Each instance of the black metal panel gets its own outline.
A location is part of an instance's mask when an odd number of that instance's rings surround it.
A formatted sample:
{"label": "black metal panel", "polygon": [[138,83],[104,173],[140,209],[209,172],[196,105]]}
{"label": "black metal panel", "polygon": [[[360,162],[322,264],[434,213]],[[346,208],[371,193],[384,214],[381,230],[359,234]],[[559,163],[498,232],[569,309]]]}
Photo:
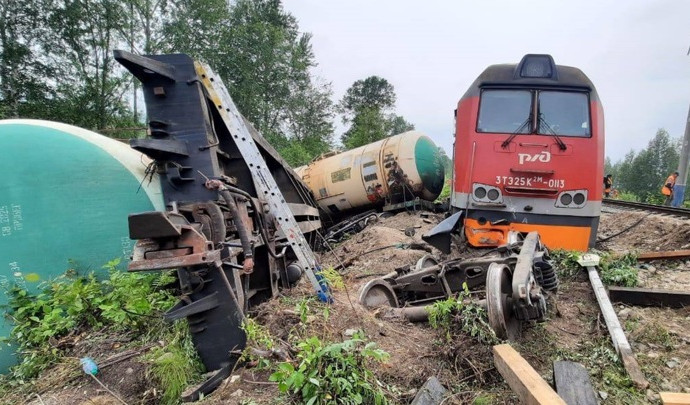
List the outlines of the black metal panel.
{"label": "black metal panel", "polygon": [[[229,352],[236,350],[241,351],[246,345],[246,337],[244,332],[241,328],[243,317],[241,308],[236,303],[234,298],[221,280],[219,270],[209,268],[185,280],[190,274],[183,271],[178,271],[183,291],[187,289],[190,305],[202,310],[200,312],[190,311],[187,317],[193,342],[202,362],[208,371],[214,371],[228,365],[234,365],[240,356]],[[217,306],[207,305],[209,297],[214,297],[213,302]]]}
{"label": "black metal panel", "polygon": [[182,203],[198,201],[217,200],[217,193],[204,187],[205,180],[200,172],[209,177],[216,177],[221,174],[217,156],[216,147],[206,147],[217,143],[209,118],[209,113],[201,85],[197,80],[194,62],[189,56],[182,54],[139,56],[122,51],[115,51],[115,58],[141,81],[152,135],[155,139],[155,150],[149,142],[145,146],[141,140],[134,140],[132,145],[163,164],[159,164],[163,194],[166,204],[175,201]]}

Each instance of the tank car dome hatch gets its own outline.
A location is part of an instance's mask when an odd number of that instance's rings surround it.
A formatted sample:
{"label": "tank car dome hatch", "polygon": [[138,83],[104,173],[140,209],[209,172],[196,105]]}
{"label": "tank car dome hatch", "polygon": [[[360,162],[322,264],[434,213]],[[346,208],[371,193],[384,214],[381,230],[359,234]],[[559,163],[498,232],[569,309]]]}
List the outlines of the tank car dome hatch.
{"label": "tank car dome hatch", "polygon": [[[4,173],[0,184],[0,288],[6,290],[14,284],[36,293],[42,283],[63,274],[68,268],[87,271],[100,270],[105,263],[116,258],[121,258],[124,265],[128,260],[133,243],[129,237],[127,217],[130,213],[164,209],[159,180],[157,175],[145,180],[146,168],[150,160],[126,144],[78,127],[60,123],[36,120],[0,120],[0,172]],[[3,347],[0,351],[0,372],[4,372],[17,360],[11,348]],[[12,326],[4,317],[0,322],[0,336],[8,336]],[[0,305],[8,304],[7,294],[0,294]]]}

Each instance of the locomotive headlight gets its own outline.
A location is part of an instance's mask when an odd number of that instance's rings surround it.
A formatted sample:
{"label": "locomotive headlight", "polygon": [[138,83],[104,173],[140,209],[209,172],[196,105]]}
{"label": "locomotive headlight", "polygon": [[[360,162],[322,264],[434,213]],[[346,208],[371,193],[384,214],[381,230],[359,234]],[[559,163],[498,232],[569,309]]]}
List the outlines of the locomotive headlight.
{"label": "locomotive headlight", "polygon": [[500,189],[494,186],[480,183],[473,183],[473,189],[471,197],[475,202],[482,203],[492,203],[490,204],[502,203],[502,197]]}
{"label": "locomotive headlight", "polygon": [[476,198],[481,199],[485,198],[487,193],[485,188],[483,187],[477,187],[474,192],[474,194]]}
{"label": "locomotive headlight", "polygon": [[559,208],[581,208],[585,206],[587,202],[587,195],[588,191],[585,189],[580,190],[570,190],[561,192],[556,199],[555,206]]}
{"label": "locomotive headlight", "polygon": [[585,199],[585,195],[582,193],[576,193],[573,198],[574,203],[578,205],[580,205],[584,203],[586,198]]}

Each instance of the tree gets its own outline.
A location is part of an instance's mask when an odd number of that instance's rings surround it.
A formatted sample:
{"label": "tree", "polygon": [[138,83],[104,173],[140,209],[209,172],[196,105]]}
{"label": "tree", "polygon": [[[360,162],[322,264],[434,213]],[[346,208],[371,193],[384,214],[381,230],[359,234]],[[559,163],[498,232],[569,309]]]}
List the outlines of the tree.
{"label": "tree", "polygon": [[24,116],[40,116],[46,109],[46,105],[54,95],[54,86],[47,78],[52,76],[52,70],[47,63],[48,58],[43,55],[43,42],[49,36],[49,32],[46,28],[46,2],[39,0],[3,0],[0,4],[0,118],[8,118]]}
{"label": "tree", "polygon": [[405,120],[403,116],[392,114],[387,118],[388,126],[388,132],[387,130],[389,136],[396,135],[405,132],[410,131],[415,129],[415,126],[411,123]]}
{"label": "tree", "polygon": [[347,149],[351,149],[378,141],[388,136],[386,122],[380,111],[374,108],[363,108],[355,115],[352,121],[351,127],[342,135],[341,140],[343,144]]}
{"label": "tree", "polygon": [[224,41],[228,28],[230,12],[227,0],[173,0],[169,3],[163,19],[163,25],[162,30],[165,41],[161,45],[161,50],[165,53],[186,53],[194,59],[202,60],[218,70],[221,64],[227,63],[226,58],[231,57]]}
{"label": "tree", "polygon": [[122,118],[131,120],[131,114],[123,100],[125,85],[129,77],[125,73],[116,63],[112,56],[112,50],[121,43],[121,34],[129,24],[127,10],[119,0],[96,0],[74,1],[66,0],[55,9],[51,16],[51,22],[57,35],[55,45],[69,68],[61,72],[62,78],[72,79],[63,85],[62,90],[72,102],[73,113],[72,120],[75,124],[86,128],[103,129],[113,125]]}
{"label": "tree", "polygon": [[165,24],[174,51],[185,52],[210,64],[224,80],[239,109],[292,165],[302,164],[331,147],[333,109],[330,84],[319,82],[311,76],[310,69],[316,65],[311,45],[311,35],[299,32],[297,21],[290,13],[285,12],[279,0],[239,0],[230,8],[224,0],[176,2],[176,11]]}
{"label": "tree", "polygon": [[611,167],[614,172],[614,180],[622,190],[634,194],[643,201],[654,201],[658,199],[661,187],[667,176],[677,168],[679,159],[679,142],[672,139],[666,130],[660,128],[653,139],[649,142],[648,146],[637,154],[633,151],[628,152],[624,159]]}
{"label": "tree", "polygon": [[338,109],[343,115],[343,123],[350,123],[350,127],[341,137],[341,141],[345,147],[349,149],[365,145],[382,139],[388,136],[394,135],[414,129],[414,125],[408,122],[403,117],[393,113],[387,114],[388,111],[393,109],[396,99],[394,88],[387,80],[378,76],[371,76],[364,79],[355,81],[348,89],[338,105]]}
{"label": "tree", "polygon": [[340,103],[339,108],[345,115],[345,120],[350,120],[352,117],[365,109],[371,109],[383,112],[391,108],[395,105],[396,99],[394,88],[387,80],[378,76],[371,76],[361,80],[356,80],[353,84],[347,91]]}
{"label": "tree", "polygon": [[440,159],[444,168],[444,171],[446,179],[450,179],[452,175],[453,166],[453,162],[451,158],[449,158],[445,151],[442,147],[438,147]]}

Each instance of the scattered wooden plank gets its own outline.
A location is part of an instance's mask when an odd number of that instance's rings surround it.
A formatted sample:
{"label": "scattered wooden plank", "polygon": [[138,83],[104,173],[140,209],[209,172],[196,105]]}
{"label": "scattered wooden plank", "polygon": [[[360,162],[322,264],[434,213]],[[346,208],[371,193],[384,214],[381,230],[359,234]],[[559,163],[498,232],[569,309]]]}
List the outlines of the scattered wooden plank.
{"label": "scattered wooden plank", "polygon": [[446,390],[440,382],[435,376],[431,376],[425,383],[419,391],[410,405],[438,405],[442,403],[446,392]]}
{"label": "scattered wooden plank", "polygon": [[680,308],[690,306],[690,292],[655,289],[624,287],[609,286],[608,289],[610,301],[618,302],[630,305],[643,306],[657,306],[675,308]]}
{"label": "scattered wooden plank", "polygon": [[649,252],[644,252],[638,255],[637,258],[638,261],[665,260],[663,259],[681,259],[690,258],[690,250],[686,249],[686,250],[667,251]]}
{"label": "scattered wooden plank", "polygon": [[496,368],[506,381],[511,388],[517,395],[521,403],[529,405],[568,405],[551,387],[529,364],[523,357],[508,344],[502,344],[493,346],[494,362]]}
{"label": "scattered wooden plank", "polygon": [[635,358],[630,345],[621,326],[604,286],[600,279],[596,268],[592,266],[586,266],[591,284],[598,302],[601,311],[612,339],[613,344],[622,360],[623,364],[631,379],[638,388],[642,389],[646,389],[649,385]]}
{"label": "scattered wooden plank", "polygon": [[690,393],[678,393],[664,392],[660,392],[659,394],[661,398],[662,404],[667,405],[690,405]]}
{"label": "scattered wooden plank", "polygon": [[597,397],[591,383],[587,370],[579,363],[567,361],[556,361],[553,363],[554,377],[554,385],[559,396],[569,405],[598,405]]}

